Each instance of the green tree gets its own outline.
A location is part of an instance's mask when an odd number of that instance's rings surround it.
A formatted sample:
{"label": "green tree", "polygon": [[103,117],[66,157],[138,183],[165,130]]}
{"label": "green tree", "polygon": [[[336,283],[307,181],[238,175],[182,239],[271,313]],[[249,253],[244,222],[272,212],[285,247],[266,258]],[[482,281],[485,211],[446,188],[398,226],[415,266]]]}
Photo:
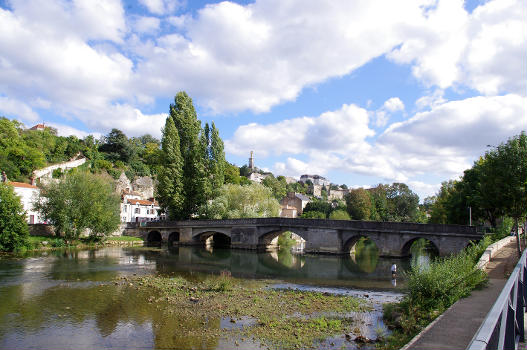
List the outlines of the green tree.
{"label": "green tree", "polygon": [[26,216],[19,198],[14,192],[13,187],[4,183],[0,183],[0,251],[13,251],[27,246],[28,242],[28,227],[26,221]]}
{"label": "green tree", "polygon": [[[317,212],[324,213],[324,218],[327,218],[333,209],[330,203],[326,201],[319,199],[315,199],[307,204],[303,210],[303,214],[310,215],[309,212],[313,211]],[[304,215],[303,215],[303,217],[309,217]]]}
{"label": "green tree", "polygon": [[213,122],[211,127],[206,123],[200,135],[200,141],[204,158],[204,163],[208,181],[205,185],[206,200],[212,198],[214,194],[225,182],[225,160],[224,145],[222,140],[219,135],[219,131]]}
{"label": "green tree", "polygon": [[349,194],[344,198],[346,198],[347,210],[350,216],[355,220],[370,220],[372,209],[372,200],[368,191],[363,188],[360,188],[351,190]]}
{"label": "green tree", "polygon": [[219,191],[219,195],[209,203],[203,205],[200,209],[200,216],[205,218],[216,219],[241,218],[276,217],[279,215],[280,207],[279,203],[273,196],[272,191],[268,188],[260,184],[254,183],[248,185],[243,185],[225,184]]}
{"label": "green tree", "polygon": [[134,154],[134,148],[132,144],[125,134],[119,129],[113,128],[109,134],[103,138],[103,143],[99,147],[99,151],[105,153],[107,158],[108,159],[113,162],[120,160],[127,163],[133,158]]}
{"label": "green tree", "polygon": [[40,196],[34,207],[39,211],[43,218],[51,223],[58,234],[63,235],[68,239],[78,238],[81,233],[89,230],[91,235],[108,234],[116,230],[120,221],[120,199],[112,187],[112,179],[82,171],[74,171],[66,176],[64,180],[57,182],[51,182],[42,186]]}
{"label": "green tree", "polygon": [[225,162],[224,167],[224,180],[225,184],[240,184],[240,170],[237,166],[227,162]]}
{"label": "green tree", "polygon": [[388,208],[387,190],[390,185],[382,184],[378,184],[377,186],[372,188],[368,190],[372,200],[372,210],[370,214],[371,220],[380,221],[389,221],[390,219]]}
{"label": "green tree", "polygon": [[273,193],[273,196],[278,200],[280,200],[284,198],[287,194],[287,188],[286,190],[287,184],[285,178],[281,177],[280,181],[279,179],[274,177],[274,175],[270,174],[262,181],[262,184],[267,187],[271,189]]}
{"label": "green tree", "polygon": [[388,210],[391,220],[396,221],[411,222],[415,221],[418,209],[419,198],[418,195],[411,191],[405,183],[394,183],[388,187],[387,192]]}
{"label": "green tree", "polygon": [[301,218],[321,219],[326,219],[326,215],[324,212],[316,211],[310,211],[306,212],[304,211],[301,216]]}
{"label": "green tree", "polygon": [[183,206],[184,199],[183,182],[183,161],[180,150],[180,144],[179,135],[172,118],[168,116],[163,131],[161,161],[161,165],[158,175],[158,181],[157,192],[160,205],[163,211],[165,211],[170,219],[182,219],[186,217]]}
{"label": "green tree", "polygon": [[333,210],[329,216],[329,219],[336,220],[351,220],[351,218],[349,214],[344,210]]}
{"label": "green tree", "polygon": [[199,139],[201,128],[200,122],[197,117],[191,98],[184,92],[178,92],[175,98],[174,104],[170,104],[170,116],[173,120],[176,128],[178,130],[180,141],[180,149],[183,162],[183,192],[184,190],[183,213],[185,218],[190,218],[192,214],[196,213],[198,208],[206,202],[207,186],[207,179],[204,161],[202,144]]}

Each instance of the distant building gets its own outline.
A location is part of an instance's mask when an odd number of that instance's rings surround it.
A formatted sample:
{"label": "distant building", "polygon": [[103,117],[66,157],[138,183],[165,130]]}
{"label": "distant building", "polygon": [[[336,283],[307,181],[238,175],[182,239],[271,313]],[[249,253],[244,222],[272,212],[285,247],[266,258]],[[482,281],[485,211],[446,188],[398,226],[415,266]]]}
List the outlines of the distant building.
{"label": "distant building", "polygon": [[330,184],[330,181],[324,177],[323,177],[319,175],[311,175],[303,174],[305,175],[301,175],[299,182],[305,183],[309,181],[314,185],[327,186],[327,188]]}
{"label": "distant building", "polygon": [[121,222],[142,222],[160,220],[160,208],[158,203],[151,197],[149,200],[141,199],[141,193],[127,190],[123,190],[121,206]]}
{"label": "distant building", "polygon": [[301,215],[306,205],[310,202],[310,198],[302,194],[297,193],[293,192],[289,192],[286,197],[283,198],[280,202],[281,208],[281,212],[280,216],[285,217],[294,218]]}
{"label": "distant building", "polygon": [[34,130],[41,131],[45,130],[45,124],[43,123],[39,124],[41,123],[37,124],[29,129],[30,130]]}
{"label": "distant building", "polygon": [[288,184],[297,183],[298,181],[294,178],[289,176],[285,176],[286,183]]}
{"label": "distant building", "polygon": [[25,209],[27,222],[30,224],[35,224],[44,223],[44,221],[41,217],[39,213],[33,209],[33,204],[38,198],[40,193],[40,189],[36,186],[32,184],[17,182],[8,182],[9,185],[13,186],[15,193],[20,197],[23,207],[24,211]]}
{"label": "distant building", "polygon": [[345,195],[349,194],[350,191],[347,189],[329,189],[328,194],[328,200],[340,200],[344,199]]}
{"label": "distant building", "polygon": [[261,183],[268,175],[255,172],[252,172],[248,177],[248,179],[252,181],[257,183]]}
{"label": "distant building", "polygon": [[252,150],[250,153],[249,163],[248,164],[248,168],[252,171],[256,170],[255,169],[254,160],[254,154]]}

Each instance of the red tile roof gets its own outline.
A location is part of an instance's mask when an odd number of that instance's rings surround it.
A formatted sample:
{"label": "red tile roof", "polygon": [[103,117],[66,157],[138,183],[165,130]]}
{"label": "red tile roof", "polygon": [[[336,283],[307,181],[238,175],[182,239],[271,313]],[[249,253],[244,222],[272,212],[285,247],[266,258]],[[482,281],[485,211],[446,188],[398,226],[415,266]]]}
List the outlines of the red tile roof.
{"label": "red tile roof", "polygon": [[157,203],[146,200],[144,200],[138,199],[140,200],[134,199],[129,199],[127,201],[131,204],[149,205],[156,205]]}
{"label": "red tile roof", "polygon": [[12,182],[12,181],[8,183],[14,187],[29,188],[38,189],[38,187],[30,184],[18,182]]}

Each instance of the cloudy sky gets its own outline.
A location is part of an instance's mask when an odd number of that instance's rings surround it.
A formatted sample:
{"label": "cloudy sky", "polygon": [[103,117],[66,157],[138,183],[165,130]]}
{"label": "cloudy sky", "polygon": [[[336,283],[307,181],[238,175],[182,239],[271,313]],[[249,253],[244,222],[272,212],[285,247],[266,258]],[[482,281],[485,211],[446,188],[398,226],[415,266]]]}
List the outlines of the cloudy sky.
{"label": "cloudy sky", "polygon": [[116,126],[131,137],[149,133],[158,137],[170,104],[177,92],[184,89],[192,97],[202,121],[215,121],[225,142],[228,160],[238,165],[246,163],[250,149],[255,151],[256,165],[282,175],[298,176],[305,173],[326,175],[332,182],[352,186],[371,186],[378,183],[405,182],[422,198],[435,192],[442,181],[457,177],[491,145],[496,145],[527,128],[527,1],[521,0],[460,1],[456,0],[331,0],[272,0],[209,2],[202,0],[0,0],[0,115],[19,120],[28,126],[43,121],[58,128],[61,134],[103,135]]}

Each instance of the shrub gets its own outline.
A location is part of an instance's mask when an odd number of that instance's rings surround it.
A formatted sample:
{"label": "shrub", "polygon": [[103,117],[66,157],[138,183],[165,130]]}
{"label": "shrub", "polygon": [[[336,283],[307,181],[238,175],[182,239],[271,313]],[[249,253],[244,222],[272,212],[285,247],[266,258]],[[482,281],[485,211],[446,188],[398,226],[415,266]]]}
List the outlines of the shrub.
{"label": "shrub", "polygon": [[329,215],[329,219],[336,220],[351,220],[351,218],[347,212],[343,210],[336,210],[330,213],[332,214]]}
{"label": "shrub", "polygon": [[0,251],[12,251],[24,249],[29,245],[28,237],[29,237],[28,227],[26,221],[26,216],[19,198],[14,192],[12,187],[3,183],[0,183]]}

